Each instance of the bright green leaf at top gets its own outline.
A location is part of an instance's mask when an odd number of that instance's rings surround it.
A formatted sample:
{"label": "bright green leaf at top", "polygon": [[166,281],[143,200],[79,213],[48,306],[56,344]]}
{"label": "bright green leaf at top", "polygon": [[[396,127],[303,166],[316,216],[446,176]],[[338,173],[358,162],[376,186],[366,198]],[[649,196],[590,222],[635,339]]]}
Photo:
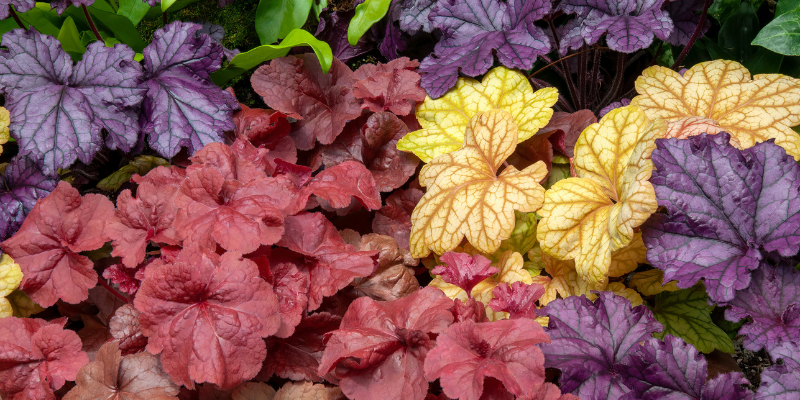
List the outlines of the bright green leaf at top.
{"label": "bright green leaf at top", "polygon": [[80,59],[80,57],[86,50],[86,49],[81,42],[80,34],[74,21],[71,17],[67,17],[62,24],[61,29],[57,38],[61,43],[63,49],[75,58]]}
{"label": "bright green leaf at top", "polygon": [[255,22],[256,31],[262,45],[270,45],[282,38],[288,37],[289,33],[295,29],[301,28],[305,24],[312,6],[313,0],[260,0],[256,11]]}
{"label": "bright green leaf at top", "polygon": [[510,251],[525,254],[535,246],[537,240],[536,235],[537,221],[535,213],[523,213],[515,210],[515,226],[510,237],[502,242],[498,250],[494,254],[502,253],[506,251]]}
{"label": "bright green leaf at top", "polygon": [[359,40],[371,27],[385,16],[391,3],[391,0],[366,0],[355,8],[355,14],[348,27],[347,37],[350,45],[355,46]]}
{"label": "bright green leaf at top", "polygon": [[161,4],[161,8],[162,12],[166,12],[177,0],[162,0],[160,4]]}
{"label": "bright green leaf at top", "polygon": [[132,161],[115,172],[103,179],[96,185],[99,189],[109,191],[115,191],[119,189],[121,185],[129,181],[134,174],[144,175],[152,169],[158,166],[168,166],[169,162],[162,158],[144,155],[137,157]]}
{"label": "bright green leaf at top", "polygon": [[693,345],[700,351],[704,353],[709,353],[716,349],[728,353],[735,353],[734,345],[732,341],[724,331],[713,323],[711,316],[714,306],[708,304],[708,296],[702,285],[698,285],[691,288],[672,292],[666,291],[656,295],[655,304],[652,310],[657,320],[665,326],[665,330],[653,336],[661,339],[667,334],[679,337]]}
{"label": "bright green leaf at top", "polygon": [[119,7],[116,11],[117,15],[123,16],[129,19],[134,26],[138,24],[145,16],[151,8],[144,0],[119,0]]}
{"label": "bright green leaf at top", "polygon": [[292,47],[303,46],[309,46],[313,49],[319,60],[323,72],[327,73],[331,66],[333,57],[332,51],[329,45],[323,41],[317,39],[309,33],[301,29],[295,29],[289,33],[281,43],[276,45],[263,45],[233,57],[225,68],[212,73],[211,77],[215,84],[221,85],[233,78],[269,60],[285,56]]}
{"label": "bright green leaf at top", "polygon": [[780,54],[794,56],[800,55],[800,7],[789,12],[782,14],[763,27],[752,42],[753,45],[758,45]]}
{"label": "bright green leaf at top", "polygon": [[443,96],[435,100],[428,97],[417,107],[416,116],[423,129],[408,133],[396,144],[399,150],[412,152],[426,163],[435,157],[460,149],[463,145],[467,126],[471,118],[476,115],[492,109],[501,109],[510,113],[518,128],[518,143],[527,140],[548,123],[553,113],[552,107],[558,99],[558,91],[554,88],[544,88],[534,92],[526,76],[520,72],[503,67],[496,67],[486,74],[481,82],[469,78],[459,77],[456,85]]}
{"label": "bright green leaf at top", "polygon": [[328,5],[327,0],[321,0],[313,2],[312,7],[312,11],[313,9],[316,18],[319,19],[319,17],[321,13]]}

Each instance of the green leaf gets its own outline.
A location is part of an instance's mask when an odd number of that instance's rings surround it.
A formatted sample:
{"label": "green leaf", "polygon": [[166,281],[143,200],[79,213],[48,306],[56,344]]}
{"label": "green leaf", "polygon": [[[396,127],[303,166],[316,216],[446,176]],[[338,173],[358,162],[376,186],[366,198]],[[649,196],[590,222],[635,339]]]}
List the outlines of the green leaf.
{"label": "green leaf", "polygon": [[141,52],[146,45],[140,34],[129,18],[109,12],[96,9],[94,5],[87,8],[96,24],[100,26],[105,30],[112,33],[119,41],[127,45],[137,52]]}
{"label": "green leaf", "polygon": [[14,29],[20,28],[19,26],[13,18],[8,18],[4,20],[0,20],[0,35],[4,34]]}
{"label": "green leaf", "polygon": [[780,69],[785,55],[779,54],[762,47],[758,47],[754,54],[744,62],[744,66],[749,70],[752,75],[774,73],[778,73]]}
{"label": "green leaf", "polygon": [[350,45],[355,46],[360,38],[377,22],[381,20],[387,13],[392,0],[366,0],[355,8],[355,14],[348,27],[347,37]]}
{"label": "green leaf", "polygon": [[795,9],[774,19],[761,30],[752,42],[753,45],[758,45],[777,53],[790,56],[796,56],[800,55],[800,9]]}
{"label": "green leaf", "polygon": [[569,159],[566,159],[565,163],[558,162],[555,155],[547,180],[543,183],[543,187],[548,189],[557,182],[563,179],[569,178],[571,176],[570,172],[570,168]]}
{"label": "green leaf", "polygon": [[256,31],[262,45],[269,45],[275,43],[279,39],[287,37],[292,30],[300,28],[305,24],[312,6],[313,0],[260,0],[256,11],[255,22]]}
{"label": "green leaf", "polygon": [[62,25],[59,33],[57,39],[61,42],[63,50],[67,51],[75,61],[80,59],[82,55],[86,51],[86,47],[81,42],[80,34],[75,23],[71,17],[67,17]]}
{"label": "green leaf", "polygon": [[56,37],[60,34],[60,21],[57,21],[59,25],[55,25],[48,11],[43,11],[39,6],[39,2],[36,7],[23,14],[19,14],[20,19],[24,22],[34,27],[38,32]]}
{"label": "green leaf", "polygon": [[682,338],[703,353],[709,353],[716,349],[730,354],[735,351],[733,342],[724,331],[712,322],[711,315],[714,306],[708,304],[708,295],[702,285],[697,285],[691,288],[670,292],[663,292],[656,295],[653,312],[657,320],[665,326],[664,331],[653,335],[661,340],[667,333]]}
{"label": "green leaf", "polygon": [[276,45],[263,45],[246,52],[237,55],[223,68],[211,74],[212,80],[218,85],[222,85],[231,79],[264,62],[272,59],[285,56],[292,47],[303,46],[310,46],[316,54],[320,62],[323,72],[327,73],[330,68],[333,57],[330,46],[326,43],[315,38],[309,32],[299,29],[295,29],[289,33],[281,43]]}
{"label": "green leaf", "polygon": [[515,210],[515,226],[510,237],[502,242],[499,248],[495,253],[496,256],[506,251],[512,251],[525,254],[534,247],[537,241],[536,237],[537,221],[535,213],[523,213]]}
{"label": "green leaf", "polygon": [[160,4],[161,4],[161,9],[162,13],[167,11],[177,0],[162,0]]}
{"label": "green leaf", "polygon": [[120,0],[119,7],[116,14],[128,18],[134,26],[138,25],[151,8],[145,1],[139,0]]}
{"label": "green leaf", "polygon": [[732,57],[731,59],[742,63],[751,56],[757,50],[750,44],[756,36],[760,28],[760,24],[753,5],[748,2],[743,2],[735,13],[730,16],[722,25],[719,32],[718,39],[719,45],[729,51]]}
{"label": "green leaf", "polygon": [[775,12],[775,17],[777,17],[788,12],[793,10],[799,6],[800,6],[800,0],[779,0],[776,7]]}
{"label": "green leaf", "polygon": [[319,19],[319,17],[321,13],[328,5],[327,0],[320,0],[318,1],[314,1],[312,5],[312,9],[314,12],[316,18]]}
{"label": "green leaf", "polygon": [[169,162],[162,158],[147,155],[137,157],[128,164],[122,167],[122,168],[103,179],[96,185],[99,189],[107,191],[116,191],[125,183],[130,181],[131,177],[135,174],[144,175],[151,170],[159,166],[169,166]]}
{"label": "green leaf", "polygon": [[742,0],[714,0],[709,8],[708,13],[718,21],[722,24],[726,21],[728,17],[736,11],[740,4]]}

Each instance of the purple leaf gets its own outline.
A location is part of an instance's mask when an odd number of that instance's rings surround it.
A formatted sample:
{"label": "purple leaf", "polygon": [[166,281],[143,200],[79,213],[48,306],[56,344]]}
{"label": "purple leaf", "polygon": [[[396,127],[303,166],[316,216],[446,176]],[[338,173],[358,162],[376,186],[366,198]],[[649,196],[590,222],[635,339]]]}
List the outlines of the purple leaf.
{"label": "purple leaf", "polygon": [[334,57],[345,63],[356,57],[365,53],[374,48],[374,35],[372,30],[368,30],[359,40],[355,46],[351,46],[347,40],[347,31],[349,24],[355,13],[355,10],[343,11],[334,11],[326,10],[320,14],[320,20],[315,35],[316,38],[329,44]]}
{"label": "purple leaf", "polygon": [[647,250],[647,259],[651,265],[664,271],[664,281],[677,280],[680,288],[688,288],[704,277],[709,296],[715,302],[727,302],[733,300],[735,291],[745,289],[750,283],[750,271],[760,266],[769,252],[776,251],[783,257],[795,255],[800,245],[800,167],[784,150],[771,141],[759,143],[747,150],[739,150],[728,144],[730,134],[723,132],[716,135],[703,134],[685,139],[657,139],[652,158],[656,168],[650,180],[654,186],[659,205],[666,207],[668,214],[655,214],[642,227],[643,237]]}
{"label": "purple leaf", "polygon": [[774,400],[793,399],[800,398],[800,348],[796,342],[790,341],[786,341],[771,351],[770,355],[776,363],[780,359],[783,363],[780,365],[776,364],[763,371],[761,377],[761,383],[756,394],[756,400]]}
{"label": "purple leaf", "polygon": [[0,241],[8,238],[18,230],[27,215],[31,211],[37,200],[46,197],[57,185],[59,179],[42,174],[40,167],[34,159],[25,154],[19,154],[6,167],[4,176],[0,175]]}
{"label": "purple leaf", "polygon": [[695,347],[672,335],[666,335],[663,341],[656,338],[650,338],[631,356],[625,372],[625,383],[631,390],[622,400],[682,399],[687,398],[707,400],[736,400],[752,398],[752,393],[740,385],[749,383],[739,371],[718,375],[708,382],[707,362]]}
{"label": "purple leaf", "polygon": [[[697,27],[700,20],[700,13],[703,9],[705,0],[668,0],[664,8],[672,20],[674,25],[673,31],[665,41],[670,44],[677,46],[686,46]],[[710,21],[706,19],[698,37],[702,37],[708,30],[710,26]]]}
{"label": "purple leaf", "polygon": [[35,0],[0,0],[0,20],[2,20],[10,17],[9,6],[13,6],[17,13],[24,13],[32,9],[35,5]]}
{"label": "purple leaf", "polygon": [[743,348],[753,351],[759,351],[765,346],[768,352],[784,342],[800,338],[800,272],[796,272],[792,266],[778,266],[764,265],[753,273],[752,281],[746,290],[738,291],[725,314],[727,320],[736,321],[749,316],[752,320],[741,327],[739,334],[744,335]]}
{"label": "purple leaf", "polygon": [[429,14],[436,4],[438,0],[402,0],[402,3],[398,19],[399,23],[401,29],[410,35],[413,35],[421,31],[431,33],[433,29],[429,18]]}
{"label": "purple leaf", "polygon": [[585,400],[618,398],[629,391],[620,373],[626,370],[626,364],[633,353],[639,350],[639,343],[647,339],[654,333],[663,329],[646,306],[642,305],[632,308],[629,300],[609,292],[600,292],[594,303],[584,296],[573,296],[552,301],[538,315],[549,315],[549,325],[547,332],[551,338],[551,344],[542,344],[541,348],[545,355],[545,366],[562,370],[561,388],[564,393],[571,393]]}
{"label": "purple leaf", "polygon": [[550,11],[550,2],[546,0],[510,0],[506,2],[498,0],[476,0],[468,2],[453,0],[440,0],[430,12],[429,18],[433,28],[440,28],[444,37],[436,44],[433,55],[426,57],[421,64],[422,86],[432,98],[438,98],[454,85],[460,71],[466,75],[474,77],[486,73],[494,62],[495,52],[501,64],[511,68],[530,69],[539,55],[544,55],[551,50],[550,39],[534,23]]}
{"label": "purple leaf", "polygon": [[52,0],[50,3],[51,9],[55,9],[60,16],[65,10],[68,6],[72,5],[76,7],[80,7],[83,5],[87,6],[91,6],[94,2],[94,0]]}
{"label": "purple leaf", "polygon": [[559,4],[559,9],[567,13],[576,13],[580,24],[580,34],[588,46],[597,43],[601,36],[607,33],[606,40],[608,47],[613,50],[625,53],[631,53],[649,47],[655,36],[663,40],[669,37],[673,29],[673,24],[668,14],[661,9],[665,0],[566,0]]}
{"label": "purple leaf", "polygon": [[6,105],[11,115],[10,134],[19,142],[20,150],[43,162],[43,171],[47,174],[54,174],[57,168],[66,168],[77,159],[88,164],[103,145],[101,130],[109,132],[105,142],[111,149],[119,148],[128,152],[138,139],[138,131],[133,107],[141,103],[142,91],[136,87],[141,74],[141,66],[133,60],[134,51],[122,44],[110,48],[99,42],[89,44],[82,60],[73,66],[70,56],[62,50],[60,43],[53,37],[41,34],[32,29],[28,31],[18,29],[3,35],[3,43],[8,49],[0,66],[0,83],[6,95]]}
{"label": "purple leaf", "polygon": [[151,147],[166,157],[173,157],[183,146],[187,147],[190,155],[209,143],[222,141],[224,132],[236,129],[232,121],[232,113],[239,108],[234,96],[211,82],[209,74],[221,67],[223,48],[206,34],[200,33],[201,25],[176,21],[154,32],[152,43],[143,50],[146,80],[141,85],[147,89],[143,105],[142,129],[147,135]]}

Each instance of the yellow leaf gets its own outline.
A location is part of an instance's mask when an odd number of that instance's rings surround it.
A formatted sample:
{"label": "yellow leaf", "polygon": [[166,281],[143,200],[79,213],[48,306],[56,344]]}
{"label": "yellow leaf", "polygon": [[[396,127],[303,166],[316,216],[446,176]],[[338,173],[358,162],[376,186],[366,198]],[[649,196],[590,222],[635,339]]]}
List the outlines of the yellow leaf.
{"label": "yellow leaf", "polygon": [[475,116],[467,128],[463,149],[437,157],[423,167],[419,175],[420,184],[429,188],[411,215],[410,251],[414,258],[426,257],[432,250],[439,255],[459,245],[464,237],[479,251],[485,254],[492,254],[498,249],[502,241],[509,238],[515,226],[515,211],[532,212],[541,207],[545,191],[538,183],[548,174],[544,162],[538,162],[520,171],[512,166],[506,166],[500,175],[496,175],[506,158],[515,151],[517,140],[517,127],[509,113],[502,110],[491,110]]}
{"label": "yellow leaf", "polygon": [[611,277],[619,277],[631,272],[638,268],[638,263],[646,263],[646,248],[643,242],[641,232],[636,232],[630,244],[623,248],[617,251],[612,253],[611,262],[608,275]]}
{"label": "yellow leaf", "polygon": [[664,291],[675,291],[679,290],[676,281],[671,281],[663,285],[663,271],[656,269],[654,269],[635,273],[631,278],[628,285],[636,290],[643,295],[648,296],[655,295]]}
{"label": "yellow leaf", "polygon": [[574,296],[586,295],[591,299],[596,298],[590,291],[605,289],[605,283],[592,283],[579,277],[572,260],[559,260],[544,254],[541,259],[544,265],[544,269],[550,276],[549,280],[538,277],[534,278],[534,282],[542,284],[545,288],[545,292],[539,300],[539,304],[543,306],[556,299],[557,295],[563,298]]}
{"label": "yellow leaf", "polygon": [[[685,137],[703,130],[697,127],[697,123],[707,123],[716,127],[715,132],[728,131],[743,149],[772,138],[796,159],[800,160],[800,136],[790,128],[800,124],[800,80],[780,74],[770,74],[751,76],[748,70],[736,61],[716,60],[697,64],[682,75],[665,67],[655,66],[646,69],[636,81],[636,89],[640,95],[635,97],[630,104],[640,106],[651,119],[662,118],[670,123],[670,137]],[[691,131],[685,135],[681,133],[681,124]],[[701,117],[702,121],[686,119]]]}
{"label": "yellow leaf", "polygon": [[509,112],[519,128],[518,143],[527,140],[548,123],[553,113],[552,107],[558,99],[558,91],[554,88],[545,88],[534,92],[525,74],[503,67],[497,67],[487,73],[481,82],[468,78],[459,78],[455,87],[436,101],[428,97],[417,107],[416,116],[423,129],[409,133],[398,142],[397,148],[403,151],[412,152],[424,162],[428,162],[438,156],[460,149],[464,141],[465,130],[473,117],[483,112],[494,109],[501,109]]}
{"label": "yellow leaf", "polygon": [[10,303],[6,298],[8,296],[16,289],[17,289],[22,279],[23,275],[19,265],[7,254],[2,254],[0,257],[0,318],[11,316],[14,313]]}
{"label": "yellow leaf", "polygon": [[[10,114],[8,110],[4,107],[0,107],[0,145],[7,143],[10,138],[9,126],[10,124]],[[0,146],[0,155],[3,151],[3,146]]]}
{"label": "yellow leaf", "polygon": [[631,307],[635,307],[643,304],[643,300],[639,293],[632,289],[625,287],[624,283],[616,282],[612,282],[607,285],[604,291],[609,291],[614,293],[627,299],[631,302]]}
{"label": "yellow leaf", "polygon": [[575,166],[577,177],[561,180],[547,190],[543,207],[537,212],[542,218],[538,224],[537,238],[543,251],[553,257],[564,260],[574,259],[578,275],[592,284],[606,285],[612,264],[612,253],[629,245],[634,238],[634,229],[642,224],[658,207],[653,187],[649,181],[653,168],[650,155],[655,146],[655,139],[663,136],[667,128],[666,123],[660,119],[651,123],[639,107],[628,106],[613,110],[603,117],[600,122],[591,125],[584,130],[575,146]]}

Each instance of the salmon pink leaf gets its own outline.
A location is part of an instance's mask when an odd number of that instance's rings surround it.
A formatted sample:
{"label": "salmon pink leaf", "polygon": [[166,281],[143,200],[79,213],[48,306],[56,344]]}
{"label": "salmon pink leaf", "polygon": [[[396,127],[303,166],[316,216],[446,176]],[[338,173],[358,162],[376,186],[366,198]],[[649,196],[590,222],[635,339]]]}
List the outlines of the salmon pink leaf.
{"label": "salmon pink leaf", "polygon": [[288,382],[277,391],[273,400],[346,400],[339,387],[331,387],[320,384],[315,384],[312,382],[305,381],[303,382]]}
{"label": "salmon pink leaf", "polygon": [[423,400],[428,392],[428,384],[423,375],[423,363],[428,353],[435,345],[435,334],[443,332],[452,322],[452,314],[448,311],[452,303],[438,288],[426,287],[406,297],[389,302],[378,302],[368,297],[360,297],[352,303],[344,316],[339,330],[333,331],[326,339],[324,352],[318,374],[323,375],[331,372],[340,382],[343,393],[354,400],[365,400],[377,397],[389,400]]}
{"label": "salmon pink leaf", "polygon": [[536,321],[525,319],[516,319],[481,323],[475,323],[471,321],[460,322],[451,326],[438,337],[436,347],[430,351],[425,361],[425,377],[429,380],[439,379],[445,394],[449,397],[464,400],[478,400],[482,398],[491,398],[489,389],[485,384],[485,380],[496,379],[510,393],[522,396],[533,387],[544,383],[545,372],[544,357],[538,343],[549,343],[549,337]]}
{"label": "salmon pink leaf", "polygon": [[354,76],[357,80],[353,88],[353,93],[356,98],[363,101],[362,108],[375,112],[389,111],[399,116],[407,115],[413,111],[416,104],[424,100],[426,95],[424,90],[419,86],[420,80],[419,74],[414,71],[419,65],[417,61],[404,57],[393,60],[386,64],[364,64],[354,72]]}
{"label": "salmon pink leaf", "polygon": [[324,145],[332,143],[341,132],[347,121],[357,118],[361,113],[360,102],[354,97],[352,87],[356,81],[351,70],[341,61],[334,59],[328,74],[323,73],[315,54],[310,53],[296,57],[292,56],[274,59],[268,64],[262,66],[254,72],[251,78],[253,89],[263,97],[265,103],[270,107],[299,120],[293,124],[291,135],[299,150],[311,150],[317,140]]}
{"label": "salmon pink leaf", "polygon": [[573,296],[552,301],[542,310],[542,314],[550,317],[547,332],[552,340],[551,344],[542,345],[547,368],[559,368],[563,372],[560,381],[562,390],[586,400],[619,398],[629,391],[621,374],[625,369],[631,355],[638,351],[639,343],[649,338],[654,333],[663,329],[646,306],[642,305],[632,308],[629,300],[609,292],[599,292],[597,299],[593,302],[584,296]]}
{"label": "salmon pink leaf", "polygon": [[41,319],[8,317],[0,319],[0,394],[4,399],[13,400],[40,399],[55,400],[54,390],[61,388],[66,381],[74,381],[80,368],[89,362],[87,354],[81,351],[81,341],[76,332],[62,329],[67,320],[64,318],[49,322]]}
{"label": "salmon pink leaf", "polygon": [[257,374],[266,355],[266,350],[262,338],[275,334],[279,325],[278,304],[272,286],[260,278],[256,264],[235,252],[228,252],[220,256],[200,246],[191,246],[183,249],[174,262],[156,264],[147,269],[144,281],[134,300],[135,307],[142,313],[139,317],[142,331],[148,339],[147,352],[160,354],[164,369],[175,383],[193,388],[195,383],[211,382],[225,389],[232,388]]}
{"label": "salmon pink leaf", "polygon": [[490,321],[486,314],[486,308],[483,303],[473,298],[468,298],[466,301],[456,298],[451,308],[451,312],[454,317],[454,322],[463,322],[468,320],[474,322],[488,322]]}
{"label": "salmon pink leaf", "polygon": [[307,380],[319,382],[324,379],[317,374],[325,346],[323,342],[324,335],[339,328],[341,321],[341,317],[324,312],[309,315],[302,319],[291,336],[283,339],[272,337],[266,339],[267,352],[268,356],[258,377],[266,381],[274,374],[284,379],[299,380]]}
{"label": "salmon pink leaf", "polygon": [[298,270],[304,266],[304,260],[294,253],[281,248],[262,251],[266,247],[262,247],[255,252],[247,256],[258,265],[261,277],[273,286],[279,304],[280,326],[274,335],[280,338],[285,338],[292,335],[298,323],[300,323],[308,303],[309,277]]}
{"label": "salmon pink leaf", "polygon": [[502,283],[493,290],[493,297],[488,304],[495,312],[508,312],[511,319],[523,318],[536,319],[536,301],[544,294],[545,290],[543,286],[537,283],[531,284],[526,284],[523,282],[514,282],[514,284]]}
{"label": "salmon pink leaf", "polygon": [[123,355],[133,354],[138,352],[144,350],[147,344],[147,338],[143,335],[139,321],[140,312],[131,304],[126,304],[116,310],[109,322],[110,333],[115,340],[119,342],[119,347]]}
{"label": "salmon pink leaf", "polygon": [[223,141],[223,132],[234,130],[235,126],[231,120],[233,112],[238,109],[238,103],[233,95],[212,83],[209,74],[222,66],[223,47],[205,34],[198,32],[203,28],[198,24],[176,21],[154,32],[152,43],[143,50],[145,78],[141,86],[147,90],[143,104],[142,131],[147,134],[150,146],[164,156],[171,158],[183,147],[187,147],[189,155],[210,143]]}
{"label": "salmon pink leaf", "polygon": [[96,285],[98,277],[89,258],[78,253],[100,248],[108,239],[104,231],[104,225],[113,215],[114,206],[106,197],[92,193],[81,197],[77,190],[62,180],[51,194],[37,203],[16,234],[1,244],[3,251],[9,254],[20,266],[24,275],[20,288],[24,291],[37,303],[45,307],[52,306],[59,298],[68,303],[76,304],[88,298],[88,290]]}
{"label": "salmon pink leaf", "polygon": [[517,400],[580,400],[578,397],[570,394],[562,394],[561,390],[554,384],[546,382],[541,385],[533,387],[531,391],[525,395],[517,397]]}
{"label": "salmon pink leaf", "polygon": [[750,272],[763,264],[767,253],[776,250],[783,256],[794,256],[800,248],[800,197],[791,194],[800,192],[800,166],[780,147],[771,142],[760,143],[746,150],[739,150],[727,143],[730,137],[726,132],[713,135],[702,134],[685,139],[659,139],[652,156],[656,169],[651,178],[659,205],[666,207],[668,215],[660,214],[650,219],[642,228],[649,264],[664,271],[664,281],[677,280],[679,287],[688,288],[704,277],[710,299],[716,302],[733,301],[735,291],[745,289],[750,283]]}
{"label": "salmon pink leaf", "polygon": [[739,335],[744,336],[743,343],[744,348],[753,351],[758,351],[765,347],[769,353],[782,343],[796,340],[800,335],[800,272],[795,271],[791,266],[778,266],[762,265],[753,273],[752,280],[747,288],[737,292],[725,314],[726,320],[735,321],[750,317],[748,321],[739,329]]}
{"label": "salmon pink leaf", "polygon": [[44,175],[40,165],[29,154],[21,154],[12,159],[5,169],[4,173],[0,175],[0,239],[5,240],[18,230],[25,218],[33,208],[37,200],[43,198],[56,188],[59,180],[54,177]]}
{"label": "salmon pink leaf", "polygon": [[143,91],[137,87],[143,69],[134,59],[134,51],[122,44],[108,47],[99,42],[88,45],[82,60],[73,66],[70,56],[64,51],[56,38],[41,34],[34,30],[17,29],[4,35],[2,44],[9,49],[0,65],[0,84],[3,88],[6,100],[5,106],[11,114],[10,133],[19,143],[21,151],[28,152],[38,160],[43,160],[42,167],[46,174],[54,174],[57,168],[67,168],[77,159],[88,165],[95,154],[103,145],[103,128],[108,132],[105,142],[108,147],[128,152],[139,138],[136,113],[130,110],[141,102]]}
{"label": "salmon pink leaf", "polygon": [[393,192],[386,200],[386,205],[379,209],[374,218],[372,224],[372,229],[374,233],[393,237],[397,242],[399,247],[405,249],[409,249],[410,235],[412,226],[411,219],[411,215],[417,204],[424,194],[421,190],[415,188],[411,188],[406,190],[398,190]]}
{"label": "salmon pink leaf", "polygon": [[372,174],[362,163],[355,161],[348,161],[324,170],[315,176],[300,192],[296,205],[300,206],[306,202],[311,193],[315,194],[326,201],[334,208],[347,208],[351,203],[351,196],[357,200],[361,205],[370,210],[375,210],[381,208],[381,197]]}
{"label": "salmon pink leaf", "polygon": [[345,243],[332,223],[319,213],[303,213],[285,218],[285,234],[277,245],[287,248],[304,256],[304,264],[298,269],[309,276],[308,311],[313,311],[319,307],[324,296],[331,296],[349,284],[354,278],[368,276],[374,272],[376,251],[355,251],[354,247]]}
{"label": "salmon pink leaf", "polygon": [[144,269],[147,265],[147,263],[142,263],[132,268],[128,268],[121,264],[117,263],[108,267],[103,271],[102,276],[110,282],[116,284],[121,292],[134,295],[139,288],[143,277]]}
{"label": "salmon pink leaf", "polygon": [[499,269],[491,266],[491,261],[485,257],[479,254],[472,256],[462,253],[448,252],[439,257],[443,264],[436,266],[430,273],[440,275],[445,282],[459,287],[465,291],[470,298],[473,289],[479,283],[485,279],[499,272]]}

